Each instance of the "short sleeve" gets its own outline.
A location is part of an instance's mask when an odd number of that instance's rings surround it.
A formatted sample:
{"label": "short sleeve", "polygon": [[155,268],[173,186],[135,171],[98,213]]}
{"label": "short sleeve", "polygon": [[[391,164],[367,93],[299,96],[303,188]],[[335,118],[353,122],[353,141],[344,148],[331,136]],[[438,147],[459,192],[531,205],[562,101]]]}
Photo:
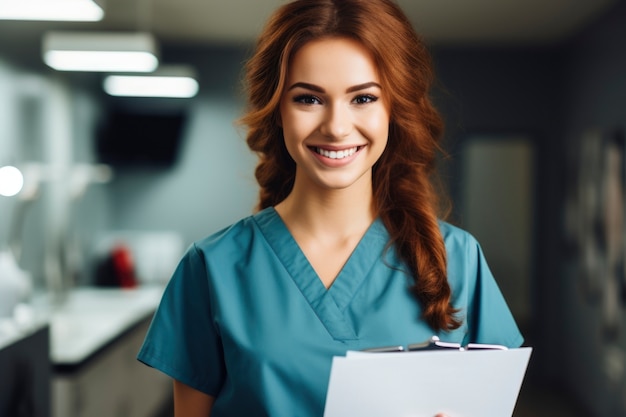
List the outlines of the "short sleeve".
{"label": "short sleeve", "polygon": [[476,278],[474,292],[470,302],[468,321],[470,342],[478,343],[499,344],[512,348],[522,346],[523,338],[503,295],[488,265],[483,252],[478,242],[470,238],[467,262],[470,264],[468,270],[476,272]]}
{"label": "short sleeve", "polygon": [[181,260],[167,286],[159,306],[156,311],[142,346],[138,354],[137,359],[147,365],[155,368],[181,382],[209,395],[216,396],[221,387],[225,372],[222,349],[218,332],[212,319],[211,296],[207,274],[203,257],[195,245],[191,245]]}

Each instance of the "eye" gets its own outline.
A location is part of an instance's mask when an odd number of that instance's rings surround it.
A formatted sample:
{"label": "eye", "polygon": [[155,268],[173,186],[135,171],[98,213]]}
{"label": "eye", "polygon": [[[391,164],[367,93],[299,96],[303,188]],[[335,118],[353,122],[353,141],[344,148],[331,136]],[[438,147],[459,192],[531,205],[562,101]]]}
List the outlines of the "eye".
{"label": "eye", "polygon": [[362,94],[364,95],[359,95],[353,99],[353,103],[358,104],[358,105],[370,103],[375,102],[379,99],[375,96],[370,94]]}
{"label": "eye", "polygon": [[321,100],[317,97],[313,95],[307,94],[303,94],[294,97],[293,100],[296,103],[298,103],[306,105],[310,105],[321,104]]}

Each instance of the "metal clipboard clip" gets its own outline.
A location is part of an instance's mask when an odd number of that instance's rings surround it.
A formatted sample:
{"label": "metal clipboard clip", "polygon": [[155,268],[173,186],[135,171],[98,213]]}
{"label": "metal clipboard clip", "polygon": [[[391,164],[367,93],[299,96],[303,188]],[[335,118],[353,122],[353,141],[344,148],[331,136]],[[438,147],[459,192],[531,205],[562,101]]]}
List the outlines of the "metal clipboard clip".
{"label": "metal clipboard clip", "polygon": [[508,350],[507,346],[495,344],[488,344],[470,343],[464,346],[458,343],[441,341],[438,336],[433,336],[429,339],[420,343],[409,344],[406,348],[400,345],[364,349],[363,352],[411,352],[418,351],[441,350],[450,350],[450,349],[462,351],[473,350]]}

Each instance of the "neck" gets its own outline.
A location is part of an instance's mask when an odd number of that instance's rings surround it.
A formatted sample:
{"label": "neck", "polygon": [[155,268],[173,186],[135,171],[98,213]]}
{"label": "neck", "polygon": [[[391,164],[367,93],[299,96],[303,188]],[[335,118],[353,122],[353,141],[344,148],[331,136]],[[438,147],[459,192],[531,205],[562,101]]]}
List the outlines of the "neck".
{"label": "neck", "polygon": [[321,190],[309,184],[299,184],[297,180],[290,195],[275,208],[292,232],[298,231],[310,233],[315,235],[322,234],[339,238],[355,234],[360,235],[370,226],[376,216],[376,211],[374,205],[371,181],[341,189],[330,190],[326,189]]}

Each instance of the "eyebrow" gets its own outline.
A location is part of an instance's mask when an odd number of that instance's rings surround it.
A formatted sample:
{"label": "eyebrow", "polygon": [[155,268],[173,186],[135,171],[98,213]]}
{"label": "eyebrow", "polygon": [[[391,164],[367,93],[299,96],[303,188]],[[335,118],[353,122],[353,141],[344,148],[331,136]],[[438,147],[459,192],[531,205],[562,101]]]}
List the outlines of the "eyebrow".
{"label": "eyebrow", "polygon": [[[325,90],[321,87],[313,84],[301,82],[297,82],[292,85],[288,88],[288,91],[297,88],[302,88],[314,91],[321,93],[325,93]],[[376,88],[382,89],[381,85],[375,82],[369,82],[361,84],[349,87],[346,91],[346,93],[350,93],[354,92],[373,87],[378,87]]]}

